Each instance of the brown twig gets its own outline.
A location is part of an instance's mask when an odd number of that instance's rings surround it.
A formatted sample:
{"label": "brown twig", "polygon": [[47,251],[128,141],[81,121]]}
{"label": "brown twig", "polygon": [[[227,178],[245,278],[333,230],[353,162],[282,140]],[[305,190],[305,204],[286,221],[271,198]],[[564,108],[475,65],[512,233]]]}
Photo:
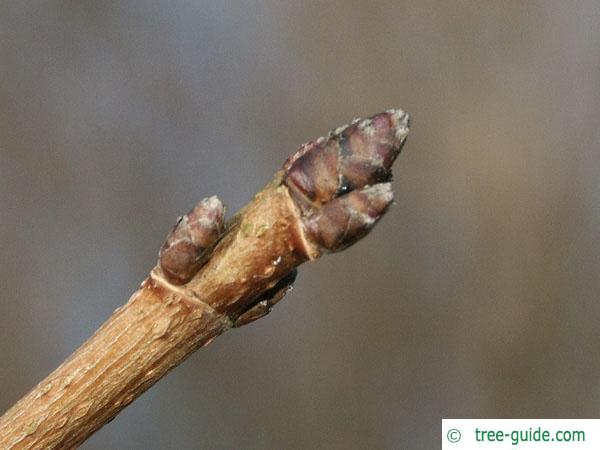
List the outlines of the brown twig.
{"label": "brown twig", "polygon": [[364,120],[358,120],[300,148],[260,193],[224,227],[222,205],[215,197],[204,200],[178,222],[160,252],[159,263],[126,304],[115,312],[99,330],[58,368],[0,418],[0,449],[47,449],[76,447],[194,351],[231,327],[241,326],[265,315],[283,297],[294,281],[296,267],[307,260],[314,260],[323,253],[342,250],[364,236],[385,212],[392,201],[391,166],[400,151],[408,132],[408,116],[400,110],[391,110]]}

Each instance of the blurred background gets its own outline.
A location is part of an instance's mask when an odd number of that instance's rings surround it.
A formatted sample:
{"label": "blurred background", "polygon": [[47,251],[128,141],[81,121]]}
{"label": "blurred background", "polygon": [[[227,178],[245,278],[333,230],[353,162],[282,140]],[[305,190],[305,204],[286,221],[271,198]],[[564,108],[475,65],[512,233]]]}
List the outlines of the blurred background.
{"label": "blurred background", "polygon": [[396,205],[370,236],[345,252],[302,267],[295,289],[266,319],[225,334],[185,362],[90,439],[82,448],[171,449],[430,449],[439,446],[443,417],[600,417],[600,277],[600,140],[600,5],[595,1],[417,2],[381,1],[160,1],[113,1],[16,1],[0,3],[0,408],[3,412],[79,346],[134,291],[156,261],[158,249],[176,219],[203,197],[217,193],[233,212],[245,204],[299,145],[351,120],[401,106],[412,115],[412,132],[395,168]]}

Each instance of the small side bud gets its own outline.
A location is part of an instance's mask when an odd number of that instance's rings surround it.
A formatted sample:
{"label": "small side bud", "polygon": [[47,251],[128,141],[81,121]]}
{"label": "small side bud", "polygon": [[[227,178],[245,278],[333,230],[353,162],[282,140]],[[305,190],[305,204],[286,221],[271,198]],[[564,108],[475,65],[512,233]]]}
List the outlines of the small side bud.
{"label": "small side bud", "polygon": [[239,327],[255,321],[256,320],[270,313],[275,304],[279,302],[293,288],[293,284],[297,276],[297,270],[295,268],[285,276],[272,288],[268,290],[259,297],[254,304],[240,315],[234,322],[234,327]]}
{"label": "small side bud", "polygon": [[206,250],[216,242],[224,230],[224,207],[218,197],[214,196],[202,200],[189,212],[180,218],[168,236],[159,253],[159,265],[167,279],[172,283],[178,285],[184,284],[191,280],[205,262]]}
{"label": "small side bud", "polygon": [[382,183],[354,191],[330,201],[305,221],[306,229],[312,242],[318,245],[322,251],[335,252],[345,249],[366,235],[387,210],[393,200],[393,194],[390,183]]}

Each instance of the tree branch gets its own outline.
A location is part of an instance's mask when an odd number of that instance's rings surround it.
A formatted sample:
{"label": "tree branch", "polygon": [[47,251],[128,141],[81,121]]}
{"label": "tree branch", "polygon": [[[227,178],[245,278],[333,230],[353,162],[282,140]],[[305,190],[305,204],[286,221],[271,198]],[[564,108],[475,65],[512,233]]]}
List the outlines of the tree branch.
{"label": "tree branch", "polygon": [[214,197],[204,200],[179,220],[161,249],[159,262],[126,305],[116,310],[103,326],[58,368],[0,418],[0,449],[47,449],[76,447],[193,352],[230,328],[243,325],[264,316],[287,292],[294,280],[297,266],[324,253],[342,250],[367,234],[392,203],[391,167],[408,134],[408,115],[400,110],[391,110],[332,131],[328,136],[302,146],[254,199],[224,226],[222,204]]}

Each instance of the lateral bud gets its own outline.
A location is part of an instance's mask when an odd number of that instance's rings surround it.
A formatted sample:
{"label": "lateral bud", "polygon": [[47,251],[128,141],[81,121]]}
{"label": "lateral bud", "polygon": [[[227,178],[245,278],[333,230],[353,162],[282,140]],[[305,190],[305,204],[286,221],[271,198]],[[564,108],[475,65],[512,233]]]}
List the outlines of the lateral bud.
{"label": "lateral bud", "polygon": [[313,243],[317,245],[321,251],[334,252],[340,251],[355,243],[369,233],[372,228],[388,209],[393,200],[393,195],[391,183],[382,183],[357,190],[332,200],[315,213],[305,220],[305,227]]}
{"label": "lateral bud", "polygon": [[253,305],[237,317],[234,322],[234,327],[239,327],[250,323],[270,313],[275,304],[279,302],[293,288],[293,284],[297,276],[297,270],[294,269],[276,283],[274,287],[266,291],[257,299]]}
{"label": "lateral bud", "polygon": [[224,229],[224,206],[216,196],[212,196],[201,201],[185,215],[180,218],[167,237],[159,252],[159,265],[168,281],[178,286],[189,282],[206,261],[207,251],[220,237]]}

